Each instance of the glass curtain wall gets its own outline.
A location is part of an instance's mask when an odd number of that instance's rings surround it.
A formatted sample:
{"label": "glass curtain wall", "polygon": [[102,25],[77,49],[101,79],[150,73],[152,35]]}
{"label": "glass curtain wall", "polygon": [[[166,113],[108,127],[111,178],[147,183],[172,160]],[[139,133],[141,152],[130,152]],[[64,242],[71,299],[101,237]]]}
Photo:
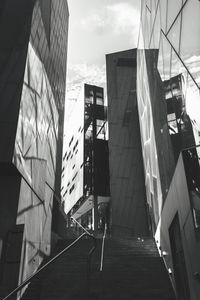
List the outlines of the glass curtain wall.
{"label": "glass curtain wall", "polygon": [[[196,147],[200,142],[200,95],[199,91],[200,83],[200,17],[200,2],[196,0],[147,0],[142,2],[140,30],[138,44],[138,64],[137,76],[138,106],[140,118],[141,134],[143,151],[144,165],[146,177],[146,186],[148,203],[153,215],[154,222],[157,223],[168,190],[174,167],[179,155],[180,151],[192,147],[195,160],[199,167],[200,152],[200,147]],[[152,64],[149,64],[149,53],[154,51],[158,49],[157,55],[151,56]],[[150,84],[150,72],[156,77],[156,83]],[[155,113],[161,103],[163,107],[159,115]],[[199,194],[198,185],[196,184],[195,193]]]}

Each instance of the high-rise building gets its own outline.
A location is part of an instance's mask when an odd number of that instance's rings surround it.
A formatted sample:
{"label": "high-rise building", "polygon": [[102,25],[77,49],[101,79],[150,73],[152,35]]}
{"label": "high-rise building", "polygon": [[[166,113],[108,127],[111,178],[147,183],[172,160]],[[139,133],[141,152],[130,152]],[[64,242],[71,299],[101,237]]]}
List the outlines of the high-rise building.
{"label": "high-rise building", "polygon": [[137,60],[137,49],[127,50],[106,55],[107,83],[108,103],[109,147],[110,186],[111,196],[111,227],[112,235],[117,236],[148,236],[149,232],[149,228],[147,216],[146,203],[146,199],[143,162],[138,114],[136,88]]}
{"label": "high-rise building", "polygon": [[[63,158],[62,181],[62,195],[64,203],[65,212],[73,219],[78,221],[84,228],[93,230],[97,233],[101,228],[105,218],[102,219],[101,213],[109,201],[109,178],[108,155],[108,143],[106,135],[106,118],[107,112],[104,103],[104,97],[103,88],[87,84],[84,84],[83,88],[67,123],[68,127],[66,131],[65,143],[65,148]],[[72,225],[69,218],[68,228]]]}
{"label": "high-rise building", "polygon": [[152,229],[156,239],[161,254],[169,271],[178,299],[200,299],[200,287],[199,283],[200,273],[200,171],[199,161],[200,157],[200,96],[199,92],[200,84],[199,68],[200,64],[199,35],[200,21],[199,17],[200,9],[200,2],[195,0],[177,1],[142,1],[141,20],[137,58],[137,97],[145,175],[146,194]]}
{"label": "high-rise building", "polygon": [[68,25],[68,9],[67,0],[49,0],[31,1],[21,0],[17,1],[3,0],[0,5],[0,64],[1,68],[0,75],[0,138],[1,142],[0,153],[0,191],[1,195],[0,208],[0,284],[9,289],[13,288],[29,276],[38,268],[44,257],[50,253],[52,237],[61,233],[61,224],[64,217],[59,200],[61,176],[62,148],[65,90]]}

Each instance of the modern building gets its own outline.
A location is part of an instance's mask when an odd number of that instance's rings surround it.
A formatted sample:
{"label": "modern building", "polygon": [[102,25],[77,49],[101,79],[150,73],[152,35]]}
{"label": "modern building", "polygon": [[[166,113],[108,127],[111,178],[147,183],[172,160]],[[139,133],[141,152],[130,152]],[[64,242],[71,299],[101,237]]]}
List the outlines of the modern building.
{"label": "modern building", "polygon": [[150,232],[149,224],[147,214],[144,173],[142,153],[137,103],[136,86],[137,64],[137,49],[127,50],[106,55],[107,84],[108,102],[108,113],[109,139],[108,143],[109,149],[110,186],[111,198],[111,231],[113,236],[144,236],[148,236]]}
{"label": "modern building", "polygon": [[103,88],[87,84],[84,84],[83,88],[67,123],[68,125],[65,138],[65,148],[63,158],[62,181],[62,190],[61,192],[64,203],[64,209],[69,218],[68,221],[68,230],[73,225],[70,218],[79,222],[84,228],[93,230],[97,233],[102,226],[102,222],[101,212],[103,208],[109,201],[109,178],[108,155],[108,142],[106,138],[106,117],[107,113],[104,104],[104,97]]}
{"label": "modern building", "polygon": [[61,176],[63,128],[64,112],[68,25],[68,9],[67,0],[49,0],[31,1],[21,0],[17,1],[3,0],[0,5],[0,63],[1,67],[0,76],[0,138],[1,142],[0,153],[0,192],[1,196],[0,207],[0,286],[10,290],[31,275],[41,263],[44,257],[50,253],[52,237],[61,234],[61,228],[64,223],[64,217],[59,200]]}
{"label": "modern building", "polygon": [[199,32],[200,26],[199,16],[200,10],[200,2],[195,0],[177,1],[142,1],[141,20],[137,58],[137,96],[145,176],[146,193],[149,213],[151,217],[151,227],[161,254],[169,271],[178,299],[189,299],[196,300],[200,298],[200,169],[199,163],[200,155],[200,96],[199,92],[200,86],[199,68],[200,64]]}

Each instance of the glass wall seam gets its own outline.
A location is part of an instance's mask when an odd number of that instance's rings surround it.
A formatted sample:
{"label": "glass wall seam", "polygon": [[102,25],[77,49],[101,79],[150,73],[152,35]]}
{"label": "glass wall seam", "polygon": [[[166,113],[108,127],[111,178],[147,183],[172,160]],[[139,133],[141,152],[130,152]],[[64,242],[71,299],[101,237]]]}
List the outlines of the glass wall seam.
{"label": "glass wall seam", "polygon": [[174,25],[177,20],[179,16],[182,12],[182,10],[183,10],[185,6],[188,1],[189,0],[185,0],[185,1],[178,13],[173,22],[170,26],[170,27],[167,32],[166,35],[167,36]]}
{"label": "glass wall seam", "polygon": [[188,68],[185,64],[184,62],[176,50],[173,46],[172,44],[162,29],[161,30],[161,31],[164,36],[167,40],[170,45],[181,62],[187,71],[193,81],[199,90],[200,90],[200,86],[199,88],[198,84],[191,73]]}

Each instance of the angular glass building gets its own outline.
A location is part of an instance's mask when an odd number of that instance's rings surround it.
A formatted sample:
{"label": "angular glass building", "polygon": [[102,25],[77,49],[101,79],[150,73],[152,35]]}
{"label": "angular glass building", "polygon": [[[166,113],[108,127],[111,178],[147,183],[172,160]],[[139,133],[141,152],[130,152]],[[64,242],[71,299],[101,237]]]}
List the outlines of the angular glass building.
{"label": "angular glass building", "polygon": [[151,226],[161,253],[170,272],[173,283],[177,293],[178,299],[198,299],[200,295],[200,287],[199,283],[200,273],[200,189],[200,168],[199,164],[200,154],[200,96],[199,92],[200,86],[199,68],[200,64],[200,44],[199,37],[200,23],[199,19],[200,7],[200,2],[195,0],[175,1],[166,0],[162,1],[142,1],[141,17],[137,61],[137,85],[138,107],[145,175],[145,181],[148,207],[151,218]]}
{"label": "angular glass building", "polygon": [[0,63],[1,67],[0,76],[0,137],[1,141],[0,158],[0,189],[1,193],[0,210],[0,284],[8,289],[15,287],[37,269],[44,257],[50,253],[51,239],[58,234],[62,234],[62,221],[64,217],[59,200],[61,176],[63,130],[65,91],[68,25],[68,6],[66,0],[57,1],[53,0],[27,1],[23,0],[15,1],[1,1],[0,8]]}

